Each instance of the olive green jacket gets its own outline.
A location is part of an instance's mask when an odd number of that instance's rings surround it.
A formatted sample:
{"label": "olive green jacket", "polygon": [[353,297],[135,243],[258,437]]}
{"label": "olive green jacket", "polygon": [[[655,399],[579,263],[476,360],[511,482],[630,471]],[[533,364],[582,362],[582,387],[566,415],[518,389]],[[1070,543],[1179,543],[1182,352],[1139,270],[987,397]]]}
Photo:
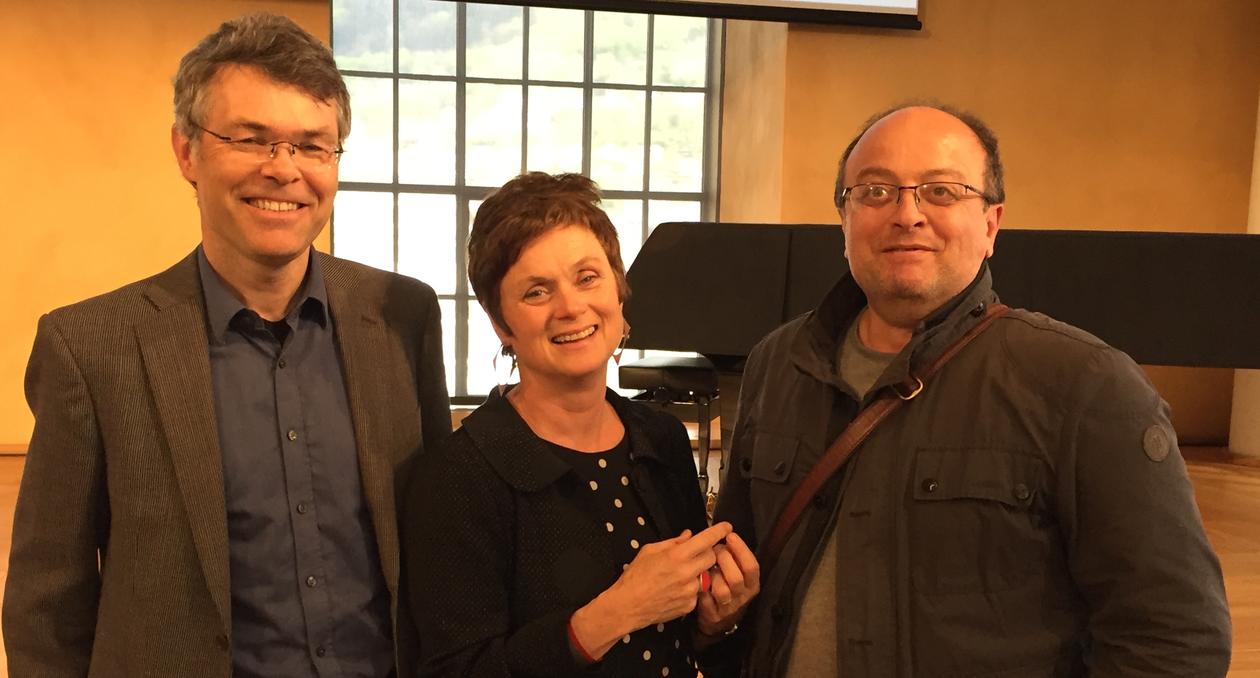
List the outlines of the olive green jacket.
{"label": "olive green jacket", "polygon": [[[881,424],[807,510],[736,636],[708,654],[743,658],[745,676],[774,676],[783,672],[800,602],[829,531],[838,529],[837,606],[839,676],[854,677],[1224,676],[1230,659],[1230,624],[1219,564],[1206,538],[1166,406],[1132,359],[1083,331],[1026,310],[1012,310],[964,349],[912,400]],[[731,457],[715,516],[760,544],[789,495],[861,406],[836,376],[836,346],[867,301],[850,276],[832,290],[818,309],[774,331],[752,351],[744,376]],[[997,301],[986,265],[971,286],[918,326],[912,339],[866,396],[868,402],[884,388],[922,370]]]}

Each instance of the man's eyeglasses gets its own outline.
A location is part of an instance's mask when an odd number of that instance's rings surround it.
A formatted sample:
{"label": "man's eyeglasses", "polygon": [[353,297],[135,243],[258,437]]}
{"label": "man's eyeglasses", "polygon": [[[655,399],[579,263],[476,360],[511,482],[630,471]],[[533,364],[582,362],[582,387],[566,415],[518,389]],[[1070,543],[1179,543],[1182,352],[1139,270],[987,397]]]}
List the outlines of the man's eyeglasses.
{"label": "man's eyeglasses", "polygon": [[267,159],[274,159],[278,147],[282,144],[286,144],[291,157],[298,166],[312,170],[328,168],[337,163],[344,149],[330,149],[318,144],[309,142],[271,141],[256,137],[247,137],[236,139],[218,134],[196,124],[198,129],[215,138],[236,152],[261,162]]}
{"label": "man's eyeglasses", "polygon": [[924,184],[905,186],[880,183],[864,183],[844,188],[841,196],[843,200],[852,199],[862,206],[870,208],[882,208],[900,201],[901,191],[911,190],[915,197],[916,205],[926,204],[938,207],[949,207],[965,199],[974,198],[981,198],[990,203],[994,202],[980,190],[970,185],[958,182],[929,182]]}

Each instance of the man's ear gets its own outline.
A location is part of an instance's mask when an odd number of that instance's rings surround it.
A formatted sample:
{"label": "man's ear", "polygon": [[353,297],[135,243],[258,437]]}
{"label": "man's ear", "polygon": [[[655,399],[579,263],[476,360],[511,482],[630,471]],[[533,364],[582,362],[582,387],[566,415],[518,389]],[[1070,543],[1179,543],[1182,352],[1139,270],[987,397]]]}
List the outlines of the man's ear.
{"label": "man's ear", "polygon": [[838,207],[837,210],[840,220],[840,226],[845,243],[843,250],[843,254],[846,260],[848,259],[847,234],[844,215],[844,211],[842,207]]}
{"label": "man's ear", "polygon": [[171,140],[172,148],[182,175],[195,189],[197,185],[197,161],[194,157],[196,152],[193,148],[191,140],[180,131],[177,124],[173,124],[171,128]]}
{"label": "man's ear", "polygon": [[986,236],[988,243],[986,257],[992,257],[994,253],[995,243],[996,236],[1000,228],[1000,223],[1004,213],[1004,204],[998,204],[990,206],[986,212],[985,218]]}

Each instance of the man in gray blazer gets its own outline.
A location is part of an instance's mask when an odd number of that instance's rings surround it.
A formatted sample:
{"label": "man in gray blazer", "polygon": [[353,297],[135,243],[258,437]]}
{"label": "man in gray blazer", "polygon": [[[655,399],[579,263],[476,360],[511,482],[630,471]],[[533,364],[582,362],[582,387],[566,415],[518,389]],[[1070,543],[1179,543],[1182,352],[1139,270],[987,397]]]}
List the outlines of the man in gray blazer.
{"label": "man in gray blazer", "polygon": [[342,144],[350,129],[349,95],[328,49],[290,21],[273,15],[253,15],[222,25],[182,59],[176,79],[172,143],[181,173],[196,190],[203,242],[193,253],[163,273],[42,317],[26,377],[26,394],[36,419],[17,505],[3,616],[3,635],[12,676],[236,676],[389,676],[409,673],[415,644],[412,627],[399,611],[399,555],[394,482],[410,459],[450,432],[437,299],[427,284],[316,253],[311,245],[331,214]]}

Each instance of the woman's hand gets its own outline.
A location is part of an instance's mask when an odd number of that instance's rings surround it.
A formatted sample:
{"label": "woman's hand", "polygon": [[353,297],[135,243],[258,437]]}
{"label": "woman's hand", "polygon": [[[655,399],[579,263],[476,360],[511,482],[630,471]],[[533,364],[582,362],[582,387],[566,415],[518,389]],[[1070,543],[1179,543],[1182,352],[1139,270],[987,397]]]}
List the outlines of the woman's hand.
{"label": "woman's hand", "polygon": [[760,568],[756,557],[738,534],[731,532],[726,538],[726,544],[715,546],[716,560],[710,591],[699,593],[698,604],[698,629],[704,637],[719,638],[735,626],[743,616],[749,602],[760,592]]}
{"label": "woman's hand", "polygon": [[715,546],[732,532],[731,524],[722,522],[694,535],[688,530],[671,539],[644,545],[616,582],[587,605],[575,612],[571,620],[573,635],[585,653],[595,659],[601,658],[614,643],[623,636],[644,627],[681,617],[695,609],[700,591],[700,574],[718,563]]}

